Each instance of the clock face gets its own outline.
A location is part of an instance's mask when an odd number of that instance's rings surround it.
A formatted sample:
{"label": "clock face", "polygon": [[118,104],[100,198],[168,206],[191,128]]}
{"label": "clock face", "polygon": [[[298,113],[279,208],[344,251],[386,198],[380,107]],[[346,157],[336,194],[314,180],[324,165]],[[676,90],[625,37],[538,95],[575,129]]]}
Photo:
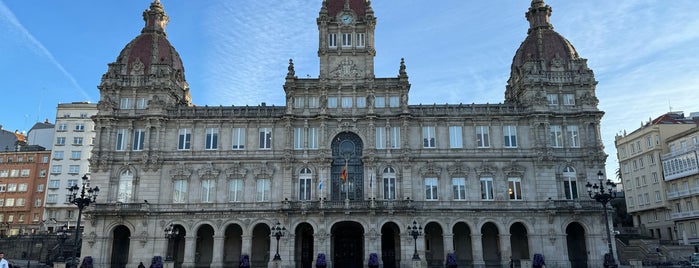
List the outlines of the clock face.
{"label": "clock face", "polygon": [[342,24],[348,25],[348,24],[352,23],[353,19],[352,15],[350,14],[342,14],[340,18]]}

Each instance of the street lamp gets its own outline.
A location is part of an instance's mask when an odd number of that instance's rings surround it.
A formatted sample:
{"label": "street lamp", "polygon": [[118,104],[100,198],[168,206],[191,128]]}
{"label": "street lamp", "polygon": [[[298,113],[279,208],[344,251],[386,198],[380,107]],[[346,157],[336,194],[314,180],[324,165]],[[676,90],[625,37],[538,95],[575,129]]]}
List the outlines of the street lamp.
{"label": "street lamp", "polygon": [[271,227],[271,232],[274,237],[275,237],[277,242],[276,247],[276,252],[274,257],[273,260],[277,261],[281,260],[281,258],[279,254],[279,242],[280,238],[284,236],[284,232],[286,231],[286,227],[281,226],[279,222],[277,222],[275,226]]}
{"label": "street lamp", "polygon": [[608,251],[610,257],[610,261],[605,258],[605,267],[616,267],[615,260],[613,254],[611,235],[608,218],[607,211],[607,205],[611,199],[616,198],[616,184],[609,180],[604,181],[604,175],[601,170],[597,174],[598,176],[599,186],[596,182],[593,186],[589,181],[586,185],[589,196],[596,201],[602,204],[604,212],[605,220],[605,224],[607,233]]}
{"label": "street lamp", "polygon": [[164,230],[165,237],[168,241],[168,251],[166,255],[166,261],[172,261],[173,259],[174,243],[175,238],[179,235],[179,229],[174,227],[173,224],[169,224]]}
{"label": "street lamp", "polygon": [[82,187],[78,187],[76,184],[68,188],[69,192],[69,202],[77,206],[79,211],[77,221],[75,232],[74,243],[74,252],[75,256],[70,262],[69,267],[77,267],[77,258],[80,253],[78,250],[79,233],[80,231],[81,217],[83,209],[96,201],[97,196],[99,192],[99,188],[96,185],[94,188],[90,188],[89,183],[89,179],[87,175],[82,176]]}
{"label": "street lamp", "polygon": [[419,224],[415,221],[414,220],[411,226],[410,223],[407,227],[408,233],[413,237],[414,241],[414,254],[412,258],[414,260],[420,260],[420,258],[417,249],[417,238],[422,235],[422,228],[420,224]]}

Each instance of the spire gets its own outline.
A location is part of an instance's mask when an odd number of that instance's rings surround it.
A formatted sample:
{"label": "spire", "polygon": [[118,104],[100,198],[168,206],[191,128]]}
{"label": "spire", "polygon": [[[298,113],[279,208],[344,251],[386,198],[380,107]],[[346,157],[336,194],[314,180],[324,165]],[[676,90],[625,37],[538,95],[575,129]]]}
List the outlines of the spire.
{"label": "spire", "polygon": [[152,32],[157,33],[165,34],[165,28],[169,20],[169,18],[166,14],[160,0],[155,0],[151,4],[148,10],[143,11],[143,18],[146,23],[144,29],[143,27],[142,33]]}
{"label": "spire", "polygon": [[544,0],[532,0],[531,6],[526,14],[526,17],[530,24],[530,28],[527,33],[530,33],[535,30],[540,29],[554,29],[550,22],[550,18],[552,10],[551,7],[545,4]]}

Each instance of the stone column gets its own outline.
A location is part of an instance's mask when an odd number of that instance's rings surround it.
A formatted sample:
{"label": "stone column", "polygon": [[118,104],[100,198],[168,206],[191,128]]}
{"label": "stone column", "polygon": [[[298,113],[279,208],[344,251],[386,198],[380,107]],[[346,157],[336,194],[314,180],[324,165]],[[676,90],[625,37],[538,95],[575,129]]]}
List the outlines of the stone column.
{"label": "stone column", "polygon": [[444,234],[443,237],[444,252],[445,256],[443,256],[445,259],[446,262],[446,254],[450,253],[454,253],[453,234]]}
{"label": "stone column", "polygon": [[484,267],[485,263],[483,259],[482,237],[482,235],[480,234],[472,234],[471,236],[472,246],[473,266],[476,267]]}
{"label": "stone column", "polygon": [[511,240],[510,242],[511,235],[509,234],[501,234],[499,235],[500,241],[501,263],[504,264],[509,264],[512,255],[511,248]]}
{"label": "stone column", "polygon": [[252,251],[252,236],[243,234],[241,237],[242,238],[241,245],[241,255],[246,255],[250,256]]}
{"label": "stone column", "polygon": [[195,260],[196,244],[197,236],[195,235],[188,235],[185,239],[185,246],[184,259],[182,265],[184,267],[195,267]]}
{"label": "stone column", "polygon": [[222,235],[215,235],[213,238],[214,241],[213,246],[212,258],[211,267],[222,267],[223,263],[224,241],[224,236]]}

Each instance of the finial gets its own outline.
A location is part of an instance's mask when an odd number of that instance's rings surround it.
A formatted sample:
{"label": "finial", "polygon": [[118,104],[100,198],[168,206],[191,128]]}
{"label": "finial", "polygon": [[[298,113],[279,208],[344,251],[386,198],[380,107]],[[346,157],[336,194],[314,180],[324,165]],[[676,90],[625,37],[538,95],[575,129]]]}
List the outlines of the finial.
{"label": "finial", "polygon": [[399,71],[399,77],[407,77],[407,75],[405,63],[404,58],[401,58],[400,66]]}
{"label": "finial", "polygon": [[530,28],[528,32],[538,29],[554,29],[550,22],[550,18],[552,10],[551,7],[545,4],[544,0],[532,0],[530,9],[525,14],[527,19],[530,23]]}
{"label": "finial", "polygon": [[166,14],[160,0],[154,0],[150,5],[149,9],[143,12],[143,18],[146,23],[145,27],[143,28],[142,33],[149,32],[153,32],[165,34],[165,28],[169,20],[169,18]]}
{"label": "finial", "polygon": [[290,78],[291,78],[295,77],[295,72],[294,68],[293,59],[289,59],[289,63],[287,76],[285,77]]}

